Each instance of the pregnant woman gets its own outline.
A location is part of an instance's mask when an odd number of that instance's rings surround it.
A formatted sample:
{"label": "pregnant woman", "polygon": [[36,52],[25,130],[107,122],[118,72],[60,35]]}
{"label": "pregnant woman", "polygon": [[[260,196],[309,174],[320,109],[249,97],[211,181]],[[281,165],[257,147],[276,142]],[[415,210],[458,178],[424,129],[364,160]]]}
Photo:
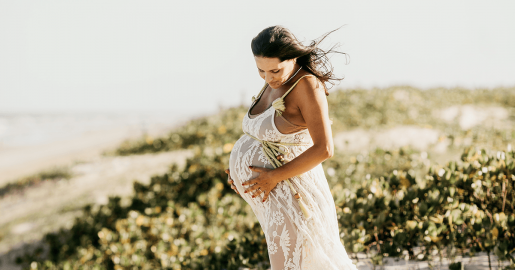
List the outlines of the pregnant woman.
{"label": "pregnant woman", "polygon": [[278,26],[274,26],[265,29],[252,40],[251,46],[259,74],[266,82],[244,117],[242,125],[244,133],[235,144],[231,152],[228,172],[229,176],[228,181],[250,206],[257,217],[266,237],[272,270],[287,269],[311,269],[324,270],[357,269],[348,256],[340,240],[335,205],[321,163],[333,155],[333,146],[330,120],[328,116],[327,90],[324,84],[339,79],[334,77],[327,55],[333,50],[325,51],[316,46],[330,33],[306,46],[302,45],[288,29]]}

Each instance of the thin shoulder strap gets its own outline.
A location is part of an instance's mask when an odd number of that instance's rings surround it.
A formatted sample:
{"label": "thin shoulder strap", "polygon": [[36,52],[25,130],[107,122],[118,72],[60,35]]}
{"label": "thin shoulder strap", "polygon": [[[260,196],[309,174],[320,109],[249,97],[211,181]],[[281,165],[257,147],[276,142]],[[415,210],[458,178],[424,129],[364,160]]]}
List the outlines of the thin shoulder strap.
{"label": "thin shoulder strap", "polygon": [[254,96],[252,96],[252,102],[253,102],[262,95],[262,94],[267,87],[268,85],[268,83],[265,83],[265,84],[259,93],[258,92],[257,98]]}
{"label": "thin shoulder strap", "polygon": [[305,75],[298,79],[291,87],[282,97],[283,99],[285,98],[287,94],[289,94],[290,91],[293,90],[293,89],[301,79],[307,76],[315,76],[311,74],[307,74],[309,75]]}
{"label": "thin shoulder strap", "polygon": [[309,75],[305,75],[298,79],[286,93],[281,97],[276,99],[272,104],[273,107],[275,108],[277,115],[282,115],[282,114],[285,110],[285,108],[284,99],[289,92],[294,88],[301,79],[307,76],[315,76],[310,74]]}

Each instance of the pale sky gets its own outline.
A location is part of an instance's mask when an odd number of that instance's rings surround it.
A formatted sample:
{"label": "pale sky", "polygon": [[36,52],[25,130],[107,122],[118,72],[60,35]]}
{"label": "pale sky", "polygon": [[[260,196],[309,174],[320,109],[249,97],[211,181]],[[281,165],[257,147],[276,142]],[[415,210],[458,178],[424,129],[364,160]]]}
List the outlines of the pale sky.
{"label": "pale sky", "polygon": [[131,111],[135,112],[148,111],[182,112],[186,115],[214,112],[221,106],[227,107],[250,102],[250,98],[260,90],[264,81],[259,77],[250,48],[251,39],[264,28],[274,25],[282,25],[288,28],[301,40],[308,42],[331,30],[344,25],[340,30],[330,35],[322,45],[324,49],[339,41],[342,45],[340,50],[349,54],[350,62],[345,66],[345,57],[337,56],[331,58],[337,75],[345,75],[345,80],[334,88],[377,87],[406,84],[425,89],[438,86],[476,88],[480,87],[515,86],[515,1],[240,1],[13,1],[0,0],[0,112],[71,112],[94,111],[108,112]]}

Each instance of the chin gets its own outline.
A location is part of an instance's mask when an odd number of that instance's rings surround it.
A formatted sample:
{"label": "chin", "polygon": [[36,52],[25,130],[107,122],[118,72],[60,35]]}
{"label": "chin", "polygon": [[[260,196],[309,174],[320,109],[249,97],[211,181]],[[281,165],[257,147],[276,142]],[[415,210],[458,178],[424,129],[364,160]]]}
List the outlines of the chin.
{"label": "chin", "polygon": [[279,86],[282,84],[275,82],[270,83],[268,84],[273,88],[281,87]]}

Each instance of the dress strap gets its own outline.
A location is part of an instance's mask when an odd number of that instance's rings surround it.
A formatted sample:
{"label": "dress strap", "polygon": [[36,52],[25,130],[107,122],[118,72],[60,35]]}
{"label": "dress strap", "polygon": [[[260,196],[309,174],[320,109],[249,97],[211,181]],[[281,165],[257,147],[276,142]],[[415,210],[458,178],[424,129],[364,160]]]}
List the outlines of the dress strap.
{"label": "dress strap", "polygon": [[315,76],[311,74],[307,74],[309,75],[305,75],[298,79],[290,88],[282,97],[284,99],[289,92],[295,87],[302,78],[309,76]]}
{"label": "dress strap", "polygon": [[[259,98],[267,87],[268,85],[268,83],[265,83],[265,84],[261,90],[258,94],[257,97]],[[254,102],[257,98],[254,96],[252,96],[252,102]]]}
{"label": "dress strap", "polygon": [[276,114],[282,116],[282,114],[285,110],[285,108],[284,99],[289,92],[294,88],[301,79],[307,76],[315,76],[310,74],[309,75],[305,75],[298,79],[285,94],[281,97],[276,99],[272,104],[276,111]]}

